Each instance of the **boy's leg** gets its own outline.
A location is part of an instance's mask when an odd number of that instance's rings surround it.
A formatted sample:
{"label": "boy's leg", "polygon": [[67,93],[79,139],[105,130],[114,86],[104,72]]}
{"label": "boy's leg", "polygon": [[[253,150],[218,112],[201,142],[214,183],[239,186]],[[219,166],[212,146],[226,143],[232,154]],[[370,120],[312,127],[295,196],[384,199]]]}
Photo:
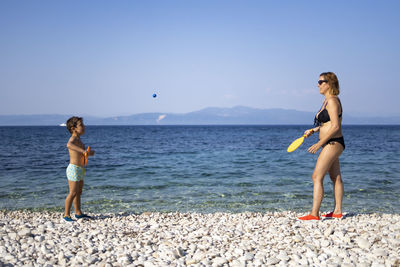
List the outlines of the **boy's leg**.
{"label": "boy's leg", "polygon": [[78,191],[79,186],[78,182],[77,182],[69,180],[68,179],[69,193],[65,200],[65,211],[64,216],[70,216],[70,211],[73,200],[75,199]]}
{"label": "boy's leg", "polygon": [[75,214],[77,215],[81,215],[82,214],[81,209],[81,196],[84,183],[84,181],[82,180],[76,183],[78,184],[77,188],[77,192],[76,196],[73,201],[74,203]]}

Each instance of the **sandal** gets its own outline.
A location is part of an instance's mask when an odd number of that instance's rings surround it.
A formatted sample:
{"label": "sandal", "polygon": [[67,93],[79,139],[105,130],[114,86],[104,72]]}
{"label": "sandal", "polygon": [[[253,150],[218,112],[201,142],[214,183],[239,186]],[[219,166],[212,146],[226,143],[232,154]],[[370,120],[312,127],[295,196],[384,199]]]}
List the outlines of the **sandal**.
{"label": "sandal", "polygon": [[339,219],[343,218],[343,214],[342,213],[338,214],[335,214],[332,212],[329,213],[324,215],[322,215],[322,217],[327,218],[339,218]]}
{"label": "sandal", "polygon": [[64,216],[63,219],[68,222],[71,222],[76,221],[72,219],[71,216]]}
{"label": "sandal", "polygon": [[308,220],[306,221],[311,220],[320,220],[320,217],[318,216],[314,216],[310,214],[305,216],[299,217],[297,218],[300,220]]}
{"label": "sandal", "polygon": [[75,218],[78,219],[84,218],[87,219],[92,219],[92,217],[82,213],[82,214],[79,215],[75,214]]}

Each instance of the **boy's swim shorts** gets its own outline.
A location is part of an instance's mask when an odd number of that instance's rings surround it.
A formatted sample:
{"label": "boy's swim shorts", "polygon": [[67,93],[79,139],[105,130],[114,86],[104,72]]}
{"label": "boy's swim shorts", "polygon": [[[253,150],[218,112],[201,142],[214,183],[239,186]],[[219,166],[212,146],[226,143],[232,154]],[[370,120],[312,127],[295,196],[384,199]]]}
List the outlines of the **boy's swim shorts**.
{"label": "boy's swim shorts", "polygon": [[66,175],[68,179],[68,180],[76,182],[81,181],[83,180],[85,175],[86,175],[85,170],[84,168],[73,164],[69,164],[66,170]]}

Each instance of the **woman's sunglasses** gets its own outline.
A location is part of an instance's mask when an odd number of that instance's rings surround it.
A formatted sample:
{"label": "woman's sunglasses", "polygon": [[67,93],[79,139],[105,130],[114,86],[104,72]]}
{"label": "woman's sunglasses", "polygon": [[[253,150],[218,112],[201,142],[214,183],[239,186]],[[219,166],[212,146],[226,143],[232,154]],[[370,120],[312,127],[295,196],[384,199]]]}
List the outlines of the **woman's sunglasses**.
{"label": "woman's sunglasses", "polygon": [[326,80],[318,80],[318,84],[320,85],[324,83],[325,82],[329,82]]}

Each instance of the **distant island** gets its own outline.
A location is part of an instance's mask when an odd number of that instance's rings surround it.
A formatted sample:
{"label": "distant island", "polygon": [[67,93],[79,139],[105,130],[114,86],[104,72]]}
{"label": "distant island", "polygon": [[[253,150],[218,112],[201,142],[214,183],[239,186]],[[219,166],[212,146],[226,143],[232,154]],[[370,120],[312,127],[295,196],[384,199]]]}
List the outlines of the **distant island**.
{"label": "distant island", "polygon": [[[260,109],[240,106],[229,108],[222,108],[212,107],[192,112],[179,114],[177,113],[141,113],[128,116],[102,117],[84,116],[86,125],[312,125],[315,113],[302,111],[283,109]],[[0,115],[0,126],[56,126],[60,125],[65,126],[65,122],[72,115]],[[370,124],[391,125],[395,125],[400,124],[400,117],[355,117],[344,114],[343,119],[343,124],[362,124],[366,125]]]}

